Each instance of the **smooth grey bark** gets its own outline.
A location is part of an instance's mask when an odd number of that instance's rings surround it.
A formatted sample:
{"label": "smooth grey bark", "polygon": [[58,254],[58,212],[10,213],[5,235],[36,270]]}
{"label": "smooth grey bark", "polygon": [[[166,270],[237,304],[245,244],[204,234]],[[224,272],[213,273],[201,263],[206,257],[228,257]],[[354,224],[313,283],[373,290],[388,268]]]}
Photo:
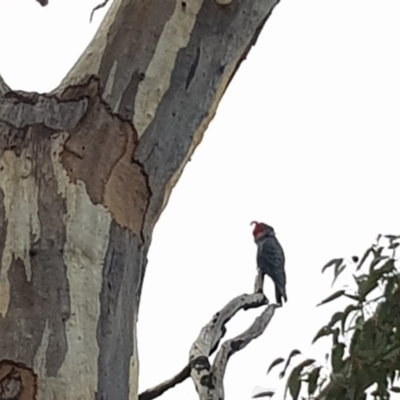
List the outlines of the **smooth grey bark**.
{"label": "smooth grey bark", "polygon": [[[186,163],[201,140],[227,86],[279,0],[234,0],[229,3],[204,0],[181,1],[169,0],[114,0],[94,39],[58,88],[48,94],[13,92],[0,76],[0,388],[13,387],[20,399],[125,399],[138,397],[138,358],[136,340],[136,324],[141,291],[153,229]],[[0,399],[6,395],[1,388]]]}

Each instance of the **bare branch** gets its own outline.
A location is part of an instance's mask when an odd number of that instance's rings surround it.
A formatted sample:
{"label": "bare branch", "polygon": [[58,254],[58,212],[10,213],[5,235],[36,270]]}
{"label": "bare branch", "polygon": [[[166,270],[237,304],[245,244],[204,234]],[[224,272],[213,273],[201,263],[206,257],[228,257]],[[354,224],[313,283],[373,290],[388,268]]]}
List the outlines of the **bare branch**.
{"label": "bare branch", "polygon": [[102,3],[93,8],[93,9],[90,16],[90,22],[92,22],[92,19],[95,12],[96,11],[99,9],[104,8],[107,4],[109,0],[104,0]]}
{"label": "bare branch", "polygon": [[185,380],[190,376],[190,368],[189,363],[176,375],[172,378],[158,385],[153,388],[147,390],[139,395],[139,400],[151,400],[162,395],[166,391],[170,389],[176,385],[183,382]]}
{"label": "bare branch", "polygon": [[232,339],[228,340],[222,344],[221,348],[218,352],[214,361],[212,369],[212,375],[213,375],[216,394],[216,398],[220,399],[224,399],[224,392],[223,381],[228,361],[233,354],[247,346],[251,341],[262,335],[272,318],[275,312],[275,309],[279,307],[279,305],[273,304],[268,306],[246,331]]}
{"label": "bare branch", "polygon": [[263,293],[256,293],[254,294],[244,294],[237,297],[230,301],[221,311],[216,313],[211,320],[201,331],[190,352],[190,362],[192,363],[198,357],[204,356],[208,357],[211,355],[212,351],[217,345],[226,332],[225,325],[236,313],[242,309],[246,310],[252,308],[256,308],[269,303]]}
{"label": "bare branch", "polygon": [[193,345],[190,354],[190,363],[186,366],[176,375],[172,378],[160,384],[153,388],[147,390],[139,395],[139,400],[151,400],[161,395],[166,391],[187,379],[194,370],[195,377],[199,370],[199,365],[205,361],[210,372],[210,365],[207,358],[212,355],[217,348],[220,341],[226,332],[226,323],[241,309],[245,310],[262,306],[269,303],[267,299],[262,293],[250,294],[252,295],[244,294],[239,296],[230,301],[223,309],[215,314],[211,320],[201,331],[198,338]]}
{"label": "bare branch", "polygon": [[[250,295],[246,294],[237,297],[229,302],[219,313],[215,314],[211,321],[202,329],[190,352],[190,357],[191,375],[201,400],[215,400],[224,398],[218,396],[218,392],[215,385],[215,375],[214,368],[212,369],[209,361],[209,357],[212,351],[217,347],[219,342],[224,335],[226,331],[225,325],[239,310],[259,307],[268,303],[267,298],[261,293],[257,293]],[[224,370],[221,378],[223,378]]]}

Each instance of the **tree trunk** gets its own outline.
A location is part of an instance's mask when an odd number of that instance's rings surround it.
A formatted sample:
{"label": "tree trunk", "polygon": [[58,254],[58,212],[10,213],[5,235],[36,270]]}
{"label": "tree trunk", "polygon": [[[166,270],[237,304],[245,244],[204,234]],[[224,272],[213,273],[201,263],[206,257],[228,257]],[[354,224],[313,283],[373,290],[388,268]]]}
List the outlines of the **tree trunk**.
{"label": "tree trunk", "polygon": [[230,2],[213,0],[176,1],[172,0],[115,0],[92,42],[59,87],[49,94],[14,92],[0,79],[0,399],[76,399],[121,400],[138,397],[138,357],[136,341],[136,325],[140,296],[153,229],[186,163],[201,139],[229,82],[253,43],[278,0],[234,0]]}

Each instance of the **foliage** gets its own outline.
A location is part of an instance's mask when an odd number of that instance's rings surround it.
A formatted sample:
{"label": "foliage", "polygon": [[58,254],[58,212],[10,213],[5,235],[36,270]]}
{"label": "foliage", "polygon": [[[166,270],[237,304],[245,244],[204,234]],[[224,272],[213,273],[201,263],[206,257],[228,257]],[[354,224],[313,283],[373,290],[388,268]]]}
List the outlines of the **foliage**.
{"label": "foliage", "polygon": [[[376,399],[383,400],[389,399],[391,392],[400,392],[400,385],[396,386],[400,371],[400,277],[396,257],[396,249],[400,243],[400,236],[388,235],[384,237],[379,235],[375,244],[368,248],[360,260],[356,256],[349,261],[342,259],[335,259],[326,264],[322,271],[333,270],[333,283],[346,268],[354,268],[354,290],[339,290],[324,299],[319,305],[334,301],[339,298],[348,298],[350,304],[333,314],[328,323],[319,330],[314,338],[313,343],[323,337],[331,337],[331,346],[328,357],[329,365],[323,365],[317,361],[309,359],[304,360],[292,369],[287,380],[286,391],[292,399],[325,400],[363,400],[367,398],[366,390],[372,387],[374,391],[370,394]],[[283,378],[293,356],[300,353],[296,349],[288,358],[284,369],[279,377]],[[272,363],[268,372],[285,361],[282,357]],[[381,245],[382,240],[386,245]]]}

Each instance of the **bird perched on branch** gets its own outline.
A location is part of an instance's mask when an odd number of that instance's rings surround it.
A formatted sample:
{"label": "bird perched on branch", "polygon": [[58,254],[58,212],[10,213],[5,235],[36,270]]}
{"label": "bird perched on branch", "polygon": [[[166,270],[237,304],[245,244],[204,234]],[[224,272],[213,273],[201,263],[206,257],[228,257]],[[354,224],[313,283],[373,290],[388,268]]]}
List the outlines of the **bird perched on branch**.
{"label": "bird perched on branch", "polygon": [[287,302],[286,287],[286,276],[284,267],[285,263],[285,256],[281,245],[276,237],[274,229],[265,223],[253,221],[250,225],[255,225],[253,232],[254,239],[258,249],[257,252],[257,266],[259,270],[263,275],[267,275],[271,278],[275,285],[276,302],[282,306],[282,298]]}

